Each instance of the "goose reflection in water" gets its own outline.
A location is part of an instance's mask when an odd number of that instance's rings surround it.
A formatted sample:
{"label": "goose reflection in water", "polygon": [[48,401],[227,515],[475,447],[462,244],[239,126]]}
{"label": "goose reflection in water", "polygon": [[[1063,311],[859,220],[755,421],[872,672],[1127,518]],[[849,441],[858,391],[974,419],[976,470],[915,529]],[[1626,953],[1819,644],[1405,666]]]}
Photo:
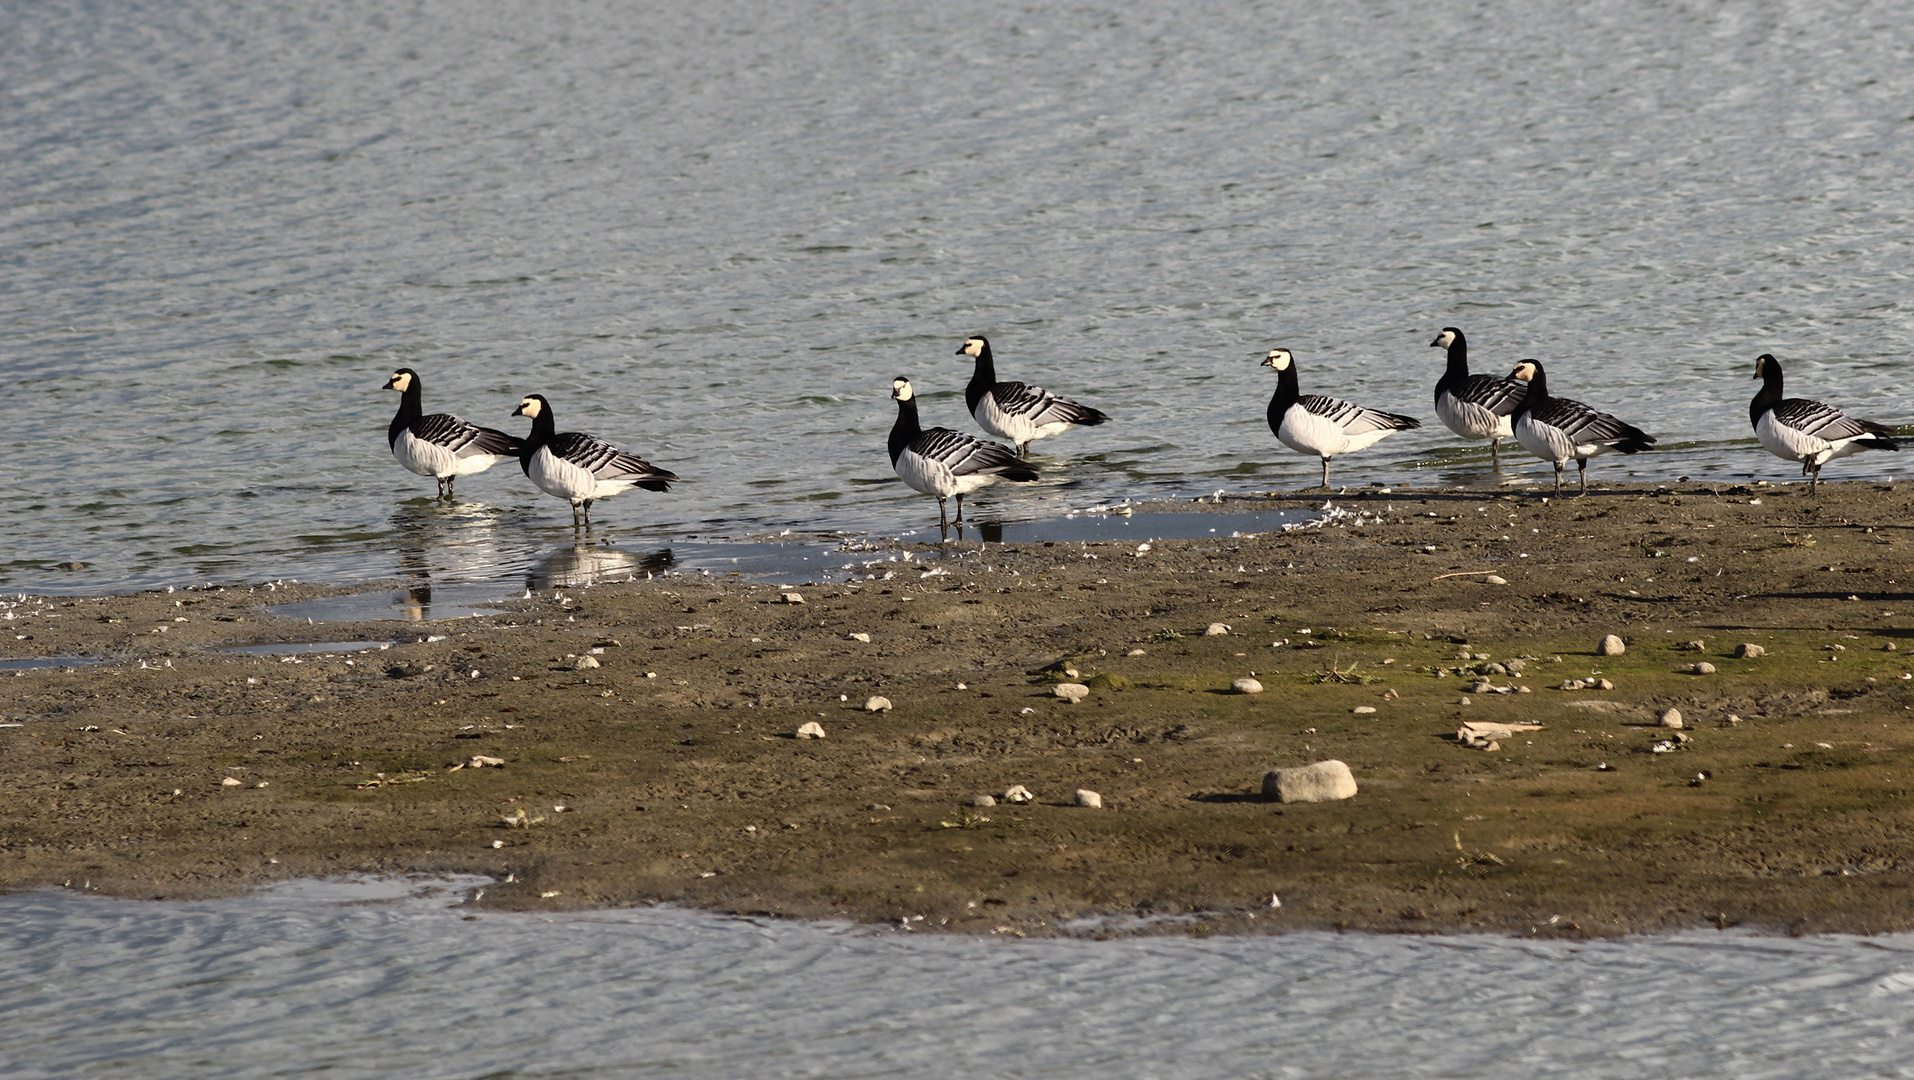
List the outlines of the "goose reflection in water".
{"label": "goose reflection in water", "polygon": [[631,552],[594,544],[584,543],[556,549],[539,561],[527,576],[527,587],[535,591],[560,588],[587,586],[610,581],[623,581],[664,572],[672,567],[675,560],[671,549],[667,547],[650,553]]}

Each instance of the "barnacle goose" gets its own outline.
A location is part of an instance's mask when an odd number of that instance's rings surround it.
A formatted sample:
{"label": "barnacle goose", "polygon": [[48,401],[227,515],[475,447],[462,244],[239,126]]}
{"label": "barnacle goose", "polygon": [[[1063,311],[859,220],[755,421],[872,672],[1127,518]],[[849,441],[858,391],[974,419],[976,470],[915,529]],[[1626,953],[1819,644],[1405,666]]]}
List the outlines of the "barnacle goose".
{"label": "barnacle goose", "polygon": [[396,460],[408,470],[437,479],[440,498],[451,498],[456,477],[481,472],[502,461],[517,457],[521,449],[520,440],[502,431],[478,426],[448,414],[422,414],[422,382],[414,370],[402,367],[392,374],[384,389],[401,392],[400,406],[388,429],[389,446]]}
{"label": "barnacle goose", "polygon": [[1527,384],[1512,379],[1484,374],[1471,374],[1468,368],[1466,339],[1459,328],[1445,326],[1430,345],[1447,349],[1447,368],[1435,386],[1434,401],[1436,412],[1446,427],[1466,439],[1491,439],[1492,465],[1499,472],[1499,442],[1512,436],[1511,416],[1527,391]]}
{"label": "barnacle goose", "polygon": [[1420,428],[1420,422],[1412,417],[1367,408],[1323,395],[1300,395],[1294,359],[1289,349],[1277,348],[1268,352],[1261,365],[1276,369],[1279,383],[1268,407],[1267,418],[1271,430],[1281,442],[1297,452],[1318,455],[1323,463],[1323,489],[1328,490],[1330,457],[1362,449],[1397,431]]}
{"label": "barnacle goose", "polygon": [[530,417],[533,425],[519,457],[524,474],[541,490],[570,501],[575,527],[579,526],[582,509],[584,525],[589,525],[591,503],[636,487],[663,492],[679,477],[589,435],[577,432],[555,433],[555,420],[549,403],[542,395],[526,395],[512,415]]}
{"label": "barnacle goose", "polygon": [[1003,479],[1015,482],[1036,481],[1039,473],[1019,460],[1008,447],[940,427],[922,429],[911,383],[900,376],[894,380],[891,398],[898,403],[898,415],[889,437],[888,450],[896,473],[911,489],[937,497],[940,510],[940,527],[950,524],[946,514],[946,500],[954,495],[957,501],[956,523],[961,524],[963,495]]}
{"label": "barnacle goose", "polygon": [[1572,458],[1577,463],[1582,495],[1586,494],[1586,459],[1614,449],[1627,455],[1650,449],[1657,439],[1611,415],[1574,400],[1549,396],[1544,369],[1538,360],[1520,361],[1509,377],[1527,383],[1528,389],[1513,417],[1513,433],[1522,446],[1537,457],[1552,462],[1555,472],[1555,494],[1559,496],[1564,465]]}
{"label": "barnacle goose", "polygon": [[1754,377],[1765,383],[1750,403],[1750,417],[1759,442],[1776,456],[1801,463],[1805,475],[1811,476],[1810,493],[1815,493],[1821,468],[1826,462],[1867,449],[1898,450],[1898,444],[1890,438],[1891,428],[1878,423],[1849,417],[1839,409],[1815,400],[1783,398],[1783,370],[1771,353],[1756,357]]}
{"label": "barnacle goose", "polygon": [[1014,442],[1019,457],[1027,456],[1028,446],[1033,440],[1061,433],[1076,425],[1099,425],[1111,419],[1102,412],[1021,382],[997,382],[991,347],[985,337],[968,337],[956,354],[974,357],[976,362],[972,378],[966,388],[967,407],[980,426],[993,435]]}

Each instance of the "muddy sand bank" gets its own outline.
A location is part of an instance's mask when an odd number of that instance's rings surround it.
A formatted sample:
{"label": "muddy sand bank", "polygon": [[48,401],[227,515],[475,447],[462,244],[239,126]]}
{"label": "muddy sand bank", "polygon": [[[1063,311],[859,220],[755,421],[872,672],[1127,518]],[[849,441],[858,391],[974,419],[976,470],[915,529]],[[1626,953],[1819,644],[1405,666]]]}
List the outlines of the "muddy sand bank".
{"label": "muddy sand bank", "polygon": [[[4,657],[110,657],[111,663],[0,674],[0,746],[12,786],[0,829],[0,888],[66,885],[144,898],[223,894],[277,879],[355,871],[490,874],[482,905],[531,910],[663,901],[721,910],[897,920],[970,932],[1049,933],[1082,916],[1183,915],[1177,929],[1240,933],[1309,928],[1595,935],[1731,924],[1788,932],[1914,928],[1914,578],[1909,489],[1843,482],[1811,499],[1797,486],[1611,488],[1582,499],[1403,489],[1334,500],[1355,515],[1292,533],[1155,543],[917,544],[887,579],[796,588],[679,577],[540,594],[490,616],[444,621],[304,624],[264,609],[331,590],[233,587],[13,603]],[[1268,803],[1259,794],[1266,771],[1331,758],[1348,762],[1362,790],[1349,801]],[[350,640],[396,642],[385,650],[281,656],[213,652],[237,644]],[[1455,739],[1464,721],[1541,724],[1483,750]],[[1280,496],[1201,510],[1320,507],[1322,496]],[[1029,804],[971,805],[1018,784],[1037,795]],[[1077,705],[1053,693],[1067,679],[1090,687]],[[1262,694],[1230,693],[1231,681],[1254,674]],[[1672,707],[1683,715],[1682,741],[1658,719]],[[1072,805],[1078,788],[1100,793],[1103,809]],[[1625,655],[1597,654],[1606,634],[1625,639]]]}

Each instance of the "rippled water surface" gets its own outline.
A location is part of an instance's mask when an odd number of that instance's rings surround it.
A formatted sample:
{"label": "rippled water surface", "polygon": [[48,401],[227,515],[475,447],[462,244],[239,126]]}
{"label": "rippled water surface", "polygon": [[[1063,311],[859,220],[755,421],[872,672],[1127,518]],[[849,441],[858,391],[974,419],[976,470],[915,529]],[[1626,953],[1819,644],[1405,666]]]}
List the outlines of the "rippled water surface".
{"label": "rippled water surface", "polygon": [[[1441,325],[1464,326],[1479,370],[1541,356],[1556,390],[1613,410],[1663,436],[1663,452],[1595,462],[1595,477],[1788,476],[1747,438],[1752,356],[1777,352],[1798,388],[1888,422],[1903,422],[1914,151],[1914,13],[1890,2],[1534,5],[1464,2],[1029,5],[825,0],[756,4],[126,2],[0,0],[0,402],[7,414],[0,586],[85,592],[214,578],[515,577],[570,541],[568,514],[507,466],[460,482],[461,505],[440,509],[385,450],[394,366],[422,372],[427,406],[509,429],[521,394],[544,392],[561,422],[634,449],[686,478],[672,494],[632,493],[598,508],[605,535],[636,552],[669,538],[921,529],[933,506],[894,480],[883,449],[892,376],[913,377],[929,421],[967,428],[957,345],[970,332],[992,336],[1004,376],[1043,383],[1106,409],[1117,422],[1038,443],[1045,482],[973,499],[986,516],[1026,520],[1113,499],[1301,485],[1318,466],[1278,447],[1263,420],[1272,378],[1255,356],[1276,343],[1295,349],[1305,387],[1424,417],[1426,426],[1336,464],[1344,482],[1485,482],[1485,456],[1442,430],[1429,405]],[[1891,474],[1895,455],[1840,462],[1829,475]]]}
{"label": "rippled water surface", "polygon": [[1906,1077],[1914,1074],[1914,940],[1906,936],[1787,940],[1705,932],[1660,939],[1578,943],[1476,938],[1312,934],[1248,939],[1161,937],[1107,941],[973,939],[641,909],[549,917],[479,913],[457,906],[480,882],[452,882],[434,896],[406,882],[297,883],[251,899],[157,904],[45,892],[0,897],[0,1051],[9,1078],[226,1077],[1044,1077],[1259,1078],[1436,1077],[1721,1078]]}

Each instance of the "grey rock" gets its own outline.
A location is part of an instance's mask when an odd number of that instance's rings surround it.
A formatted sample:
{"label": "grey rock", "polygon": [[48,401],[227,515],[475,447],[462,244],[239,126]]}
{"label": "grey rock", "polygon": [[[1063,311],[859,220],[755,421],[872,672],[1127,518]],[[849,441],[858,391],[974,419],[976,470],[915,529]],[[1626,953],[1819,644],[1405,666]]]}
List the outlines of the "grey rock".
{"label": "grey rock", "polygon": [[1625,642],[1618,636],[1610,633],[1604,637],[1599,644],[1597,650],[1600,655],[1607,656],[1623,655],[1626,650]]}
{"label": "grey rock", "polygon": [[1086,789],[1078,789],[1075,793],[1074,798],[1075,806],[1091,808],[1103,808],[1103,801],[1101,795],[1094,791]]}
{"label": "grey rock", "polygon": [[1766,654],[1765,648],[1761,645],[1750,643],[1740,643],[1735,649],[1733,655],[1738,658],[1759,658]]}
{"label": "grey rock", "polygon": [[1295,803],[1334,801],[1354,797],[1359,789],[1347,763],[1331,759],[1300,767],[1278,769],[1267,772],[1263,784],[1264,800]]}

